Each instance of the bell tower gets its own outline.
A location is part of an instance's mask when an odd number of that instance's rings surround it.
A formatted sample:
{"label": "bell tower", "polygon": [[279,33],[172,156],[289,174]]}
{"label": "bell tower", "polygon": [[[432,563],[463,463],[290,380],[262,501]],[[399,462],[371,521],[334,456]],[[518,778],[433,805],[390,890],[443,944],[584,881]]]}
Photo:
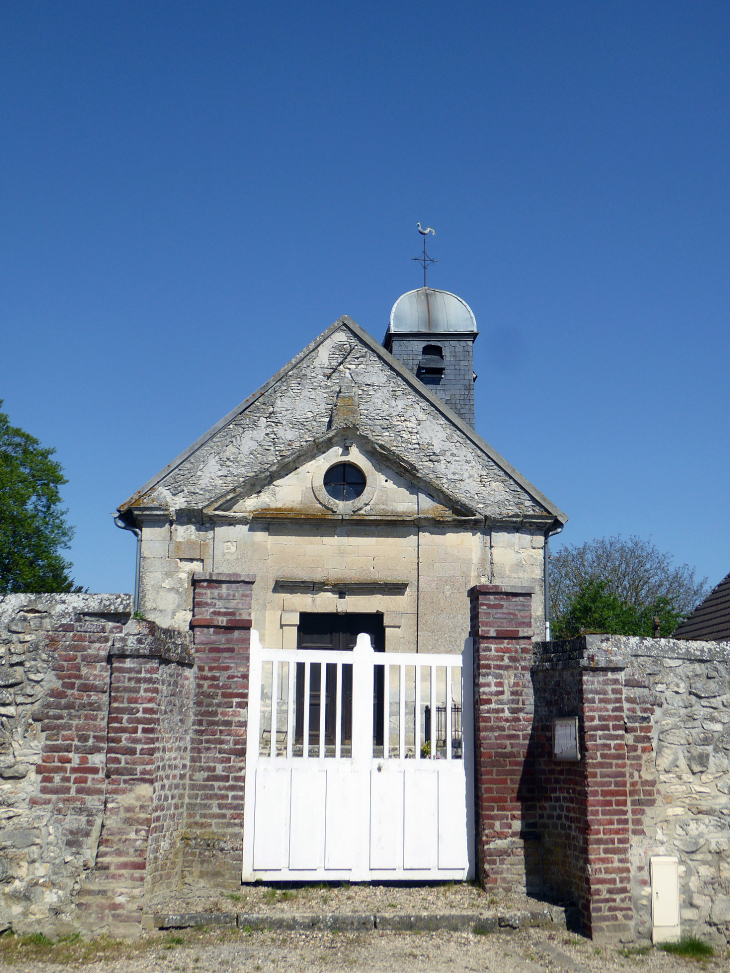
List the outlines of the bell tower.
{"label": "bell tower", "polygon": [[467,303],[452,293],[427,287],[423,287],[403,294],[394,304],[383,344],[385,348],[470,426],[474,427],[474,396],[473,345],[478,333],[474,315]]}

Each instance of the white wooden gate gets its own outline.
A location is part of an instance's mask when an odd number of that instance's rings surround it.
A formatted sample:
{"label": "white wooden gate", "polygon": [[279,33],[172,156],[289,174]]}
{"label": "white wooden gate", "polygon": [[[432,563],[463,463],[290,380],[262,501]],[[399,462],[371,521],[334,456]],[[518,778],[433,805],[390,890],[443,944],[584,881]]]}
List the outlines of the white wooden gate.
{"label": "white wooden gate", "polygon": [[360,635],[352,652],[264,649],[252,630],[243,866],[243,880],[453,880],[473,877],[472,663],[470,641],[462,656],[373,652],[368,635]]}

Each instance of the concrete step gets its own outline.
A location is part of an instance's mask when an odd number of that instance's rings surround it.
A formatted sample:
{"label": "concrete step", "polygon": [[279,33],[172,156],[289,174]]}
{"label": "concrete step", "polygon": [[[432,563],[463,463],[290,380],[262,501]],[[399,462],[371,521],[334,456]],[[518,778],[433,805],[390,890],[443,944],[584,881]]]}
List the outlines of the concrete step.
{"label": "concrete step", "polygon": [[468,931],[483,933],[511,930],[530,927],[543,927],[566,928],[566,910],[559,906],[546,906],[535,910],[487,914],[474,912],[460,913],[396,913],[392,914],[348,913],[323,914],[315,913],[280,913],[212,912],[173,914],[153,914],[153,925],[159,929],[178,929],[202,926],[234,926],[246,930],[298,931],[315,930],[331,931],[378,930],[409,932],[438,931]]}

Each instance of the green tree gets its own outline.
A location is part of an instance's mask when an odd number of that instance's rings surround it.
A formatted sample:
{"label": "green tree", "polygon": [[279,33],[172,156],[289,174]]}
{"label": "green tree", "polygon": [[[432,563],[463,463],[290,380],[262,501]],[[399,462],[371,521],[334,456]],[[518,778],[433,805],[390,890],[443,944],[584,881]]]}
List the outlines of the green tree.
{"label": "green tree", "polygon": [[74,590],[74,583],[69,574],[71,565],[59,552],[68,547],[74,531],[65,521],[66,510],[61,509],[60,487],[67,482],[59,463],[51,458],[56,450],[42,446],[38,440],[20,428],[11,426],[7,415],[0,411],[0,593],[27,592],[66,592]]}
{"label": "green tree", "polygon": [[[577,634],[576,625],[583,630],[601,631],[619,634],[653,634],[652,618],[659,616],[661,635],[669,635],[709,591],[707,579],[697,579],[695,569],[686,565],[674,566],[672,555],[660,552],[651,541],[632,536],[627,540],[617,536],[593,540],[582,545],[567,545],[550,557],[551,632],[556,638],[560,632]],[[604,587],[589,586],[589,582],[602,582]],[[629,624],[627,612],[633,613]]]}
{"label": "green tree", "polygon": [[609,582],[591,578],[582,585],[564,614],[554,620],[550,627],[553,638],[571,638],[583,634],[604,633],[650,637],[655,633],[655,618],[658,622],[658,634],[663,637],[669,636],[683,618],[683,614],[673,609],[668,599],[662,596],[642,607],[623,601],[609,589]]}

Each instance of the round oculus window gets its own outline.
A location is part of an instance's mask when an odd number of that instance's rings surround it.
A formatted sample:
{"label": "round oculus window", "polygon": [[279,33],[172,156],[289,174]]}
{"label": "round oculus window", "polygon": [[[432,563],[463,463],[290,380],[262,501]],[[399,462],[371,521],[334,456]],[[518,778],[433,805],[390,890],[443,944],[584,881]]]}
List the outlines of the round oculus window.
{"label": "round oculus window", "polygon": [[358,467],[351,463],[338,463],[328,469],[323,478],[323,485],[328,495],[338,501],[353,501],[362,495],[366,486],[366,478],[364,474]]}

